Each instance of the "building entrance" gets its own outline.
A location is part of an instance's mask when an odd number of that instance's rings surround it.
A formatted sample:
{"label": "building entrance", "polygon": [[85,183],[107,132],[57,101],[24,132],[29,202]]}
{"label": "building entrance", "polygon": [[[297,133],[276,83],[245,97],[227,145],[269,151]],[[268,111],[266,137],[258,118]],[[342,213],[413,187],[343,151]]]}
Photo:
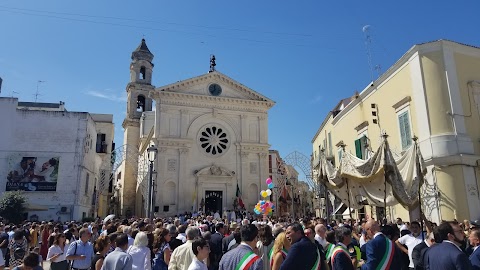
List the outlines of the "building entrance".
{"label": "building entrance", "polygon": [[217,210],[221,216],[222,212],[223,192],[221,191],[207,191],[209,190],[205,191],[205,212],[208,214],[215,213]]}

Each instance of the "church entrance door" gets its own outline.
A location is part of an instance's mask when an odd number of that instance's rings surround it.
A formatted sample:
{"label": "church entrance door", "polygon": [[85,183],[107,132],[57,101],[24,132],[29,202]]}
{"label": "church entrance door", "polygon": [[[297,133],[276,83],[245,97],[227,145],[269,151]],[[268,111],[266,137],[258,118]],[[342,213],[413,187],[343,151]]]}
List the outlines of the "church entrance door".
{"label": "church entrance door", "polygon": [[205,210],[206,214],[215,213],[217,210],[220,215],[222,215],[222,208],[223,192],[221,191],[211,191],[207,190],[206,192],[205,190]]}

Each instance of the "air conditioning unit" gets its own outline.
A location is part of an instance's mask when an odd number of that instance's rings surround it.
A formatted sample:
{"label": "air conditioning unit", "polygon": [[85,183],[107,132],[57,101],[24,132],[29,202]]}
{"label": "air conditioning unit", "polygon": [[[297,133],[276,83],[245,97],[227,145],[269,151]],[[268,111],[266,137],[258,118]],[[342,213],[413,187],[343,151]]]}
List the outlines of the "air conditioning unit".
{"label": "air conditioning unit", "polygon": [[66,214],[70,213],[70,208],[66,206],[62,206],[61,208],[60,206],[60,214]]}

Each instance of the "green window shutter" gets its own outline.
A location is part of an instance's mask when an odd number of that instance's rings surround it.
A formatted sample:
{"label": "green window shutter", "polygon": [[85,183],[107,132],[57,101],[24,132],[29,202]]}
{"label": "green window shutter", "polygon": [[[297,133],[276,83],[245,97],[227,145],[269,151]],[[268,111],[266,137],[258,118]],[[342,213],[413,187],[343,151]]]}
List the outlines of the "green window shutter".
{"label": "green window shutter", "polygon": [[412,143],[411,134],[411,129],[410,125],[408,112],[405,112],[398,116],[401,139],[401,142],[402,150],[404,150],[409,147]]}
{"label": "green window shutter", "polygon": [[361,139],[357,139],[356,141],[355,139],[355,147],[356,153],[356,157],[361,159],[363,158],[362,151],[362,141]]}

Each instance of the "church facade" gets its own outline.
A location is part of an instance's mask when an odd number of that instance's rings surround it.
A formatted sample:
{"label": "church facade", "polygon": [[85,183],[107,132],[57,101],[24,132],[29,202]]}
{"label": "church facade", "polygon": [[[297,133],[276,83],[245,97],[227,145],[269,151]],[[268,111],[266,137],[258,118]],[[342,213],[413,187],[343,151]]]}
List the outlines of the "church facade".
{"label": "church facade", "polygon": [[268,111],[275,103],[271,100],[214,69],[209,73],[163,86],[156,87],[151,84],[153,69],[153,55],[149,50],[144,39],[141,44],[132,54],[130,81],[127,86],[127,114],[123,123],[124,131],[124,144],[139,150],[137,156],[125,155],[125,161],[120,168],[121,176],[116,179],[119,190],[121,215],[145,216],[149,177],[137,167],[128,164],[136,164],[147,155],[145,149],[153,144],[159,151],[153,165],[156,175],[153,186],[154,190],[154,216],[171,216],[188,211],[192,212],[200,210],[210,212],[233,210],[238,188],[246,208],[252,209],[260,197],[260,191],[267,188],[264,180],[268,177]]}

